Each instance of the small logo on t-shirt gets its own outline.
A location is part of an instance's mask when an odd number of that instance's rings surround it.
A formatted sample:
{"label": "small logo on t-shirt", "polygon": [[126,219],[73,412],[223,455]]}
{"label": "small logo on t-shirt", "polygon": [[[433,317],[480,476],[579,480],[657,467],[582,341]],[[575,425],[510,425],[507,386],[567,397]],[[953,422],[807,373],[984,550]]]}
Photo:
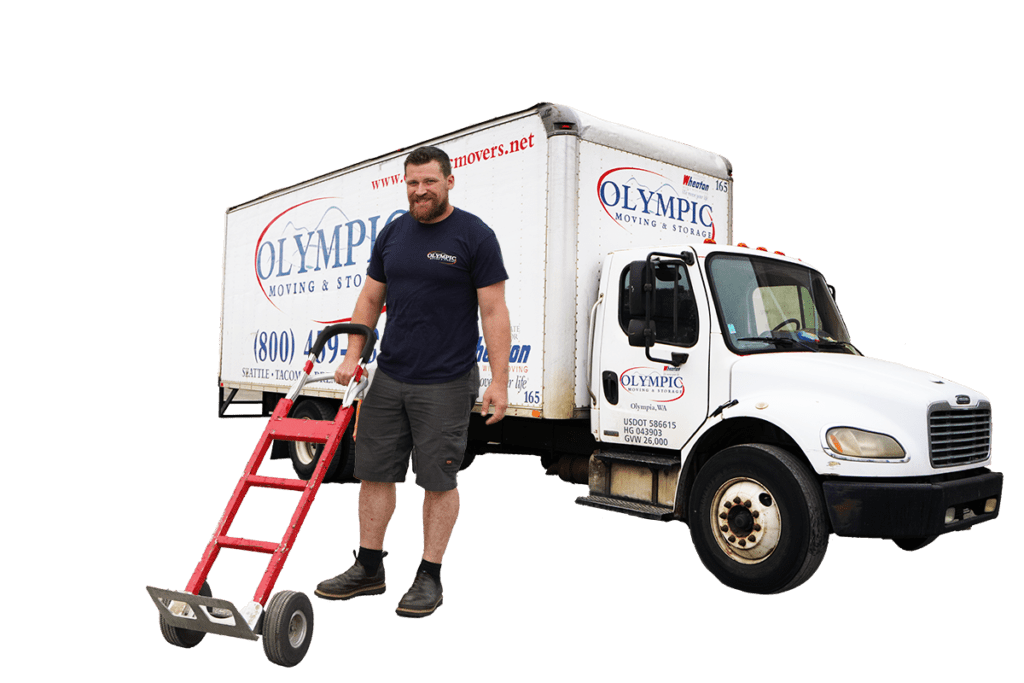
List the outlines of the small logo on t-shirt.
{"label": "small logo on t-shirt", "polygon": [[440,251],[433,251],[427,254],[428,260],[436,261],[448,264],[457,264],[457,257]]}

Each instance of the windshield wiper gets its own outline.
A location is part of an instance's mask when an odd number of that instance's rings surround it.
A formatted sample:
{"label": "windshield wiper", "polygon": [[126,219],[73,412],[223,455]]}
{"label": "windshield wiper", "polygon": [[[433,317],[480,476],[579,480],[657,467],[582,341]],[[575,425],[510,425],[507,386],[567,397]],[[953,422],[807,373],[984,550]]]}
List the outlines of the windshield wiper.
{"label": "windshield wiper", "polygon": [[856,347],[852,343],[832,340],[819,340],[817,343],[820,348],[839,348],[852,350],[855,355],[862,355]]}
{"label": "windshield wiper", "polygon": [[771,343],[776,345],[789,346],[799,346],[812,352],[817,352],[817,349],[801,341],[786,337],[773,337],[755,337],[739,338],[735,341],[747,341]]}

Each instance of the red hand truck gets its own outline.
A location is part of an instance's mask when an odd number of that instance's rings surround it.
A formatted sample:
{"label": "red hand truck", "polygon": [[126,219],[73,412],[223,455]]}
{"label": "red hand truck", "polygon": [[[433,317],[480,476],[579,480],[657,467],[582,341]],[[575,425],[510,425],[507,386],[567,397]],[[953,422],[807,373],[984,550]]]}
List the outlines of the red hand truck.
{"label": "red hand truck", "polygon": [[[262,635],[265,654],[275,664],[290,667],[302,661],[310,644],[313,627],[313,612],[309,599],[300,592],[280,591],[268,600],[309,509],[355,411],[353,403],[366,386],[365,369],[374,348],[375,336],[371,328],[356,324],[335,324],[323,330],[314,343],[298,380],[286,396],[279,401],[210,541],[184,592],[146,587],[160,613],[160,628],[165,639],[173,645],[188,648],[197,645],[208,632],[256,641]],[[306,383],[330,379],[332,375],[310,376],[316,360],[330,338],[342,333],[363,335],[366,340],[355,375],[347,388],[342,404],[334,421],[314,421],[286,417]],[[228,536],[229,530],[247,492],[252,486],[301,492],[298,504],[280,544]],[[213,598],[206,579],[222,547],[271,555],[268,567],[250,603],[239,610],[228,600]],[[263,477],[256,474],[271,444],[276,440],[325,444],[310,480]]]}

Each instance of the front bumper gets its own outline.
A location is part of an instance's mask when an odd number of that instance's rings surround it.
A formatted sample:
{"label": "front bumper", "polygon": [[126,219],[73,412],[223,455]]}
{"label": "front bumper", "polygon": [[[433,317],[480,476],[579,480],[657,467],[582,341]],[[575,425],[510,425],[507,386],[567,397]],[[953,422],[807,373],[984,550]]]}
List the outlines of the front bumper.
{"label": "front bumper", "polygon": [[883,538],[921,538],[969,528],[975,524],[993,519],[997,516],[1001,502],[1002,474],[981,469],[933,478],[912,480],[834,479],[823,482],[824,497],[834,532],[840,536]]}

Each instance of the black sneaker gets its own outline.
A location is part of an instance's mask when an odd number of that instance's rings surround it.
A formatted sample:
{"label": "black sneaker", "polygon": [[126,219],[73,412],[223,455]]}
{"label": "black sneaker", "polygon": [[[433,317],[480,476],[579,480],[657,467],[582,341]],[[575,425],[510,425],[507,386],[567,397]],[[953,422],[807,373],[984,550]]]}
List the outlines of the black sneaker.
{"label": "black sneaker", "polygon": [[[363,595],[376,595],[384,593],[386,588],[384,566],[382,561],[375,575],[368,575],[364,567],[358,560],[358,556],[353,552],[357,559],[351,568],[342,574],[322,582],[316,587],[315,594],[319,597],[330,600],[344,600]],[[384,556],[388,555],[385,551]]]}
{"label": "black sneaker", "polygon": [[442,587],[440,581],[424,571],[417,572],[417,574],[411,587],[401,600],[396,611],[399,616],[417,618],[431,615],[442,603]]}

